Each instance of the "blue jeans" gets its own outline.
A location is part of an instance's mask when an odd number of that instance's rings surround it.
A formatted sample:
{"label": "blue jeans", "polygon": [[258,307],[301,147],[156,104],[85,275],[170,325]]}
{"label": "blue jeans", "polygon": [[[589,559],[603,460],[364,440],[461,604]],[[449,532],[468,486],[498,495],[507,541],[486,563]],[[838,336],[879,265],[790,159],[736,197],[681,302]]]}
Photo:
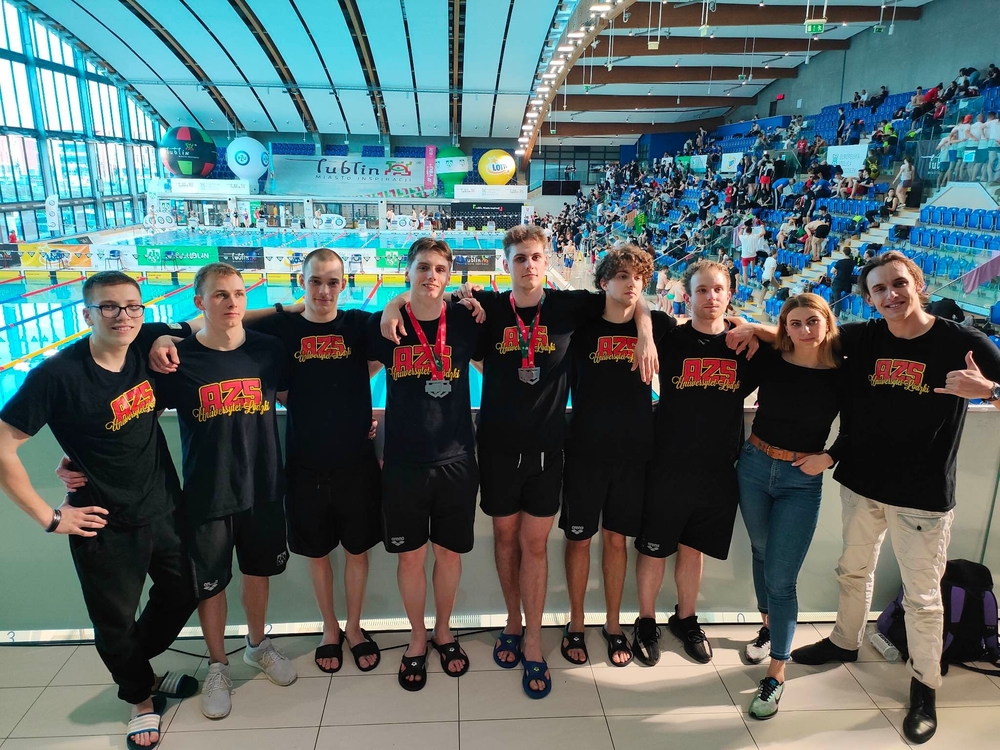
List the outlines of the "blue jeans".
{"label": "blue jeans", "polygon": [[764,452],[747,442],[741,452],[737,468],[740,494],[740,509],[751,541],[753,578],[759,611],[768,614],[771,637],[771,658],[786,661],[790,659],[790,651],[798,614],[796,587],[797,578],[817,526],[822,492],[822,474],[810,476],[788,462],[769,458]]}

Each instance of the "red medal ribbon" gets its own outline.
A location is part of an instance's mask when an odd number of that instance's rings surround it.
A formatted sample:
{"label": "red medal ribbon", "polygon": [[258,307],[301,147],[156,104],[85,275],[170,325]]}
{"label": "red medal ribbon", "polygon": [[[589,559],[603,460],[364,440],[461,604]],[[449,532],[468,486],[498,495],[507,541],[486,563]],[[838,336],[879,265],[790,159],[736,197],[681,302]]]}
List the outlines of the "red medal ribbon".
{"label": "red medal ribbon", "polygon": [[432,349],[422,327],[412,311],[409,304],[404,306],[420,343],[429,355],[432,380],[445,380],[445,375],[443,365],[443,361],[446,338],[446,314],[447,306],[443,301],[438,326],[434,349]]}
{"label": "red medal ribbon", "polygon": [[517,313],[515,301],[512,292],[509,299],[518,328],[519,340],[519,344],[522,356],[522,368],[534,368],[535,356],[535,349],[540,329],[540,320],[541,300],[539,301],[531,329],[530,336],[527,328]]}

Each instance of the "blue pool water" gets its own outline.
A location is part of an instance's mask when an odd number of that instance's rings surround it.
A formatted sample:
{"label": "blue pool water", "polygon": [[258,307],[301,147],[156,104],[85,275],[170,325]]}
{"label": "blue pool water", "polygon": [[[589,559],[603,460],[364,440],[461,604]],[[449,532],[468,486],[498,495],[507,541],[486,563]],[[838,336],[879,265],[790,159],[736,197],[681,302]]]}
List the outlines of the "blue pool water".
{"label": "blue pool water", "polygon": [[[24,294],[50,286],[48,282],[13,281],[0,285],[0,309],[3,319],[0,335],[0,377],[0,406],[7,401],[23,382],[31,369],[62,348],[78,340],[88,330],[82,316],[82,280],[25,297]],[[155,284],[141,281],[143,299],[149,301],[165,295],[171,295],[147,307],[146,322],[171,322],[187,320],[197,316],[193,287],[179,291],[184,285]],[[401,286],[380,286],[372,297],[372,286],[358,286],[345,290],[339,300],[342,309],[361,308],[372,311],[382,309],[387,302],[403,290]],[[248,291],[248,307],[252,309],[270,306],[278,302],[291,303],[301,297],[301,288],[287,284],[264,283]],[[385,408],[385,375],[383,370],[372,381],[373,404],[377,408]],[[470,367],[470,382],[473,406],[478,408],[481,392],[481,375]]]}
{"label": "blue pool water", "polygon": [[[169,232],[163,232],[113,243],[116,246],[142,246],[257,247],[310,248],[325,247],[349,249],[372,248],[398,248],[407,247],[417,238],[430,231],[406,232],[377,231],[363,232],[355,230],[344,232],[291,231],[287,230],[261,232],[257,230],[226,231],[213,229],[195,230],[180,229]],[[444,238],[453,249],[498,249],[502,247],[502,233],[444,232]]]}

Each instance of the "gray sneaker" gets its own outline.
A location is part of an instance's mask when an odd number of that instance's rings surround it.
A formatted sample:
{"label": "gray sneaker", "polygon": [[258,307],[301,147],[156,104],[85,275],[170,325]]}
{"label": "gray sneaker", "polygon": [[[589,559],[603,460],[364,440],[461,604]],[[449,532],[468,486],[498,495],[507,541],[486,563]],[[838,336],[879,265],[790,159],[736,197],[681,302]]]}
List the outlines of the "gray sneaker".
{"label": "gray sneaker", "polygon": [[208,673],[202,684],[201,703],[201,710],[206,717],[212,719],[222,719],[230,714],[232,706],[231,695],[232,683],[229,665],[217,662],[210,664]]}
{"label": "gray sneaker", "polygon": [[761,627],[755,640],[746,645],[744,655],[747,662],[751,664],[759,664],[770,654],[770,632],[767,626]]}
{"label": "gray sneaker", "polygon": [[243,659],[246,664],[265,673],[269,680],[277,685],[286,686],[294,682],[297,678],[297,673],[290,659],[276,649],[270,639],[265,637],[256,648],[250,646],[249,638],[243,654]]}
{"label": "gray sneaker", "polygon": [[755,719],[764,720],[771,718],[777,713],[780,699],[783,692],[784,683],[779,683],[774,677],[767,677],[760,682],[757,694],[752,701],[749,708],[749,715]]}

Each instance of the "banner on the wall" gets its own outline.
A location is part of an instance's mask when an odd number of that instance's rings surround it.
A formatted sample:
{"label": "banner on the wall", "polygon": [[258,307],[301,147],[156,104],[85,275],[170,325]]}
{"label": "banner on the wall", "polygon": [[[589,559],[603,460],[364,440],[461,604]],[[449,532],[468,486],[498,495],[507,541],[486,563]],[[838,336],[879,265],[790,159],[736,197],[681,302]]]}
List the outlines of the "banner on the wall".
{"label": "banner on the wall", "polygon": [[731,153],[723,153],[721,159],[720,168],[719,170],[721,174],[732,174],[736,172],[737,167],[742,159],[744,153],[740,152],[735,152]]}
{"label": "banner on the wall", "polygon": [[154,267],[170,269],[185,266],[202,266],[219,260],[218,248],[209,246],[151,246],[141,245],[136,247],[138,258],[138,265],[145,268]]}
{"label": "banner on the wall", "polygon": [[682,169],[689,169],[691,165],[691,156],[677,156],[675,159],[676,164]]}
{"label": "banner on the wall", "polygon": [[461,273],[462,271],[493,272],[497,271],[497,250],[468,250],[462,249],[456,251],[453,257],[453,272]]}
{"label": "banner on the wall", "polygon": [[868,151],[868,145],[855,145],[851,146],[832,146],[827,149],[826,162],[832,166],[840,166],[845,176],[851,177],[856,176],[864,166]]}
{"label": "banner on the wall", "polygon": [[429,145],[425,147],[424,170],[424,185],[425,190],[432,192],[436,191],[437,185],[436,160],[437,152],[437,147]]}
{"label": "banner on the wall", "polygon": [[273,159],[274,193],[282,195],[305,195],[373,198],[425,197],[436,193],[436,182],[430,190],[426,186],[425,158],[387,158],[320,156],[278,156]]}
{"label": "banner on the wall", "polygon": [[18,265],[20,261],[20,257],[18,253],[18,245],[10,243],[0,243],[0,267],[5,268],[9,268],[12,266]]}
{"label": "banner on the wall", "polygon": [[264,261],[264,252],[262,247],[228,247],[220,246],[218,249],[218,258],[220,262],[226,263],[240,270],[262,270],[265,268]]}
{"label": "banner on the wall", "polygon": [[704,173],[707,171],[708,155],[692,155],[690,158],[690,166],[692,171],[696,173]]}

